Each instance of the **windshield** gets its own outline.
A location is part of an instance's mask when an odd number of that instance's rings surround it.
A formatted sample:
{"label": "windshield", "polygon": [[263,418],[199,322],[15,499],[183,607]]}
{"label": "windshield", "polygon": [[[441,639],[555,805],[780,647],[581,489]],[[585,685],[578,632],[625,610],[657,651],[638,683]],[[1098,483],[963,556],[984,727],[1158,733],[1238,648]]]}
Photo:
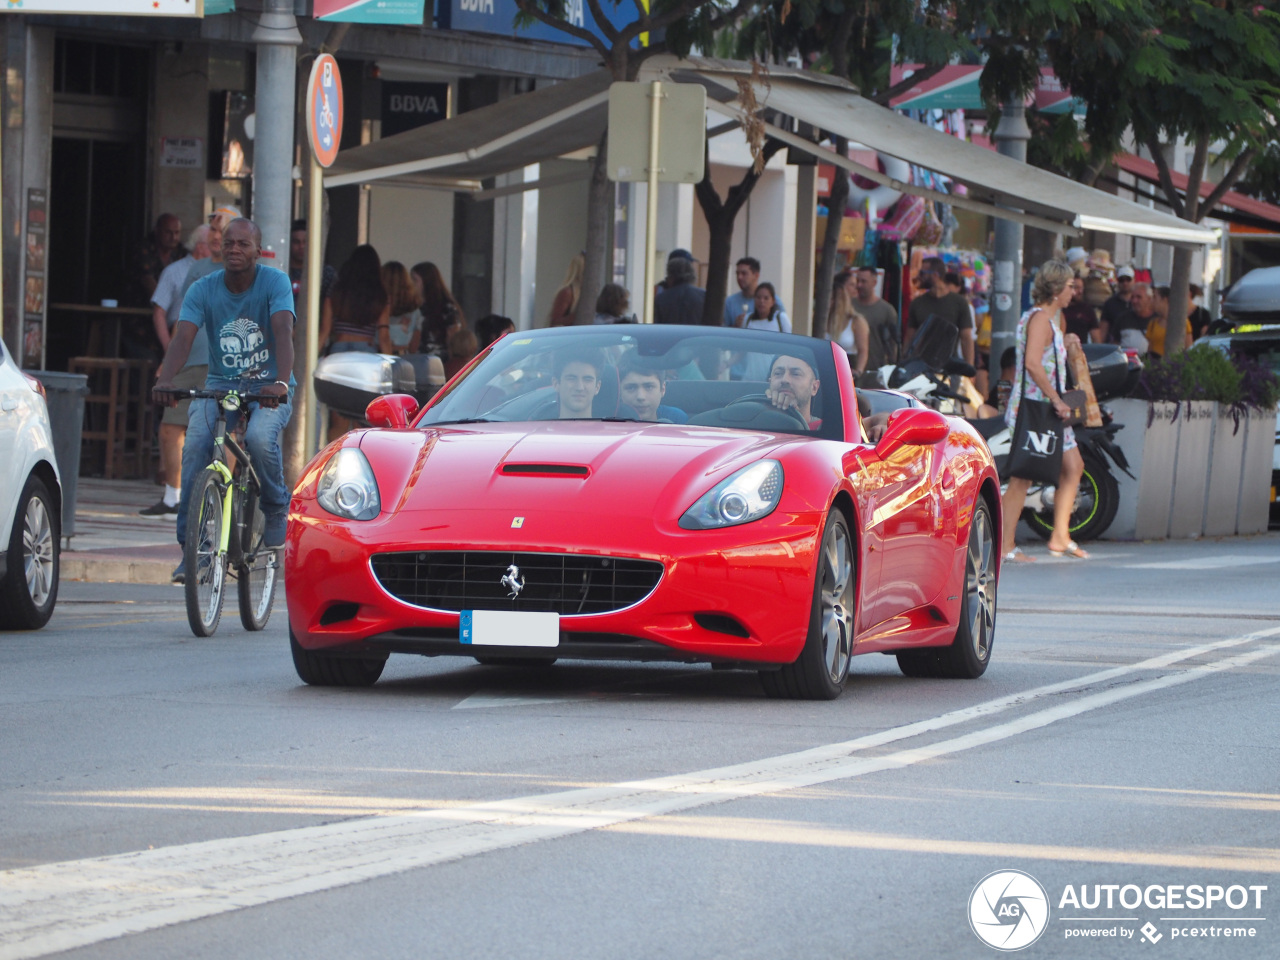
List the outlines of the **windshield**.
{"label": "windshield", "polygon": [[623,324],[594,327],[572,327],[513,333],[496,342],[483,360],[443,394],[418,422],[419,427],[453,423],[582,420],[651,422],[754,430],[841,439],[844,431],[833,355],[828,342],[805,337],[727,328]]}

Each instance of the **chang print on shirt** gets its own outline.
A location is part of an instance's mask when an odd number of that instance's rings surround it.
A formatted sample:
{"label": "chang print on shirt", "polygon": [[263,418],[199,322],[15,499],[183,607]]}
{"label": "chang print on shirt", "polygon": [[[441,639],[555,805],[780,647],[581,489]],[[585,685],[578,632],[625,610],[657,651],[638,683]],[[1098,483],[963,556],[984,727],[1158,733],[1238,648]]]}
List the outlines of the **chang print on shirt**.
{"label": "chang print on shirt", "polygon": [[224,325],[219,331],[218,341],[225,369],[245,373],[266,364],[270,356],[270,352],[266,345],[266,337],[260,326],[253,320],[247,317],[239,317]]}

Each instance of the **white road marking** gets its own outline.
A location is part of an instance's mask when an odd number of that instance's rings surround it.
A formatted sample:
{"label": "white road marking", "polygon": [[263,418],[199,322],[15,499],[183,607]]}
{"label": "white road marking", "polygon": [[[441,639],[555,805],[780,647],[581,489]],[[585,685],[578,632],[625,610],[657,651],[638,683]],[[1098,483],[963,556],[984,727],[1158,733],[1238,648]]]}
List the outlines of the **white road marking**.
{"label": "white road marking", "polygon": [[452,709],[466,709],[556,704],[589,700],[593,698],[587,695],[543,696],[525,696],[513,694],[497,694],[482,692],[477,692],[454,705]]}
{"label": "white road marking", "polygon": [[1249,664],[1280,653],[1280,644],[1271,644],[1210,663],[1112,687],[947,740],[873,757],[849,755],[991,714],[1047,696],[1153,670],[1280,633],[1276,628],[1172,652],[1130,665],[996,699],[924,721],[796,753],[693,773],[450,808],[428,810],[6,871],[0,874],[0,960],[24,960],[166,926],[347,885],[464,857],[708,805],[896,769],[993,743],[1129,699]]}
{"label": "white road marking", "polygon": [[1132,564],[1123,565],[1128,569],[1177,570],[1205,570],[1220,569],[1243,566],[1280,563],[1280,556],[1238,555],[1221,555],[1214,557],[1201,557],[1175,561]]}

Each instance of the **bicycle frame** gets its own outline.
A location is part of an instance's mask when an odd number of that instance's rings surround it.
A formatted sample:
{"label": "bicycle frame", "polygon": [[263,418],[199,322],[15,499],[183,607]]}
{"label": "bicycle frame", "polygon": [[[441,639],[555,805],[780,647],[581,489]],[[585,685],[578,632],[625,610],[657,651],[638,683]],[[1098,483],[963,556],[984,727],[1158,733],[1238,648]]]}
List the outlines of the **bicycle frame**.
{"label": "bicycle frame", "polygon": [[[238,474],[242,475],[247,471],[248,479],[245,485],[252,484],[252,488],[245,490],[245,501],[248,508],[240,519],[242,524],[251,518],[257,497],[252,497],[252,490],[260,489],[260,481],[248,452],[227,431],[227,409],[223,401],[219,401],[217,419],[214,432],[215,454],[209,466],[220,474],[226,483],[219,540],[219,553],[226,554],[231,546],[231,531],[233,520],[233,504]],[[251,529],[245,531],[238,553],[242,557],[252,534]],[[236,472],[231,471],[226,462],[228,452],[236,458]],[[234,410],[242,410],[241,402],[246,398],[239,394],[227,394],[238,398]]]}

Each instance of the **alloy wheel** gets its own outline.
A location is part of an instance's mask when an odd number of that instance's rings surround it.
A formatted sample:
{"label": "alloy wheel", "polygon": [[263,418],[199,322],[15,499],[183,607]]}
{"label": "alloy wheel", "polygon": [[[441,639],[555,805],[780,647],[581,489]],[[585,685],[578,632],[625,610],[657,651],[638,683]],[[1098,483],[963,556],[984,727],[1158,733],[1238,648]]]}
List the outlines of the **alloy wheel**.
{"label": "alloy wheel", "polygon": [[853,624],[853,568],[849,538],[843,526],[835,525],[832,529],[833,534],[824,544],[822,563],[821,614],[824,661],[828,675],[832,682],[839,685],[847,674],[851,655]]}
{"label": "alloy wheel", "polygon": [[36,607],[41,608],[47,603],[54,585],[54,540],[51,520],[44,503],[38,496],[33,496],[28,503],[24,516],[22,537],[24,573],[30,598]]}
{"label": "alloy wheel", "polygon": [[985,511],[979,510],[975,513],[969,540],[966,570],[967,611],[970,619],[969,633],[976,657],[983,663],[989,655],[994,627],[996,595],[995,553],[992,525]]}

